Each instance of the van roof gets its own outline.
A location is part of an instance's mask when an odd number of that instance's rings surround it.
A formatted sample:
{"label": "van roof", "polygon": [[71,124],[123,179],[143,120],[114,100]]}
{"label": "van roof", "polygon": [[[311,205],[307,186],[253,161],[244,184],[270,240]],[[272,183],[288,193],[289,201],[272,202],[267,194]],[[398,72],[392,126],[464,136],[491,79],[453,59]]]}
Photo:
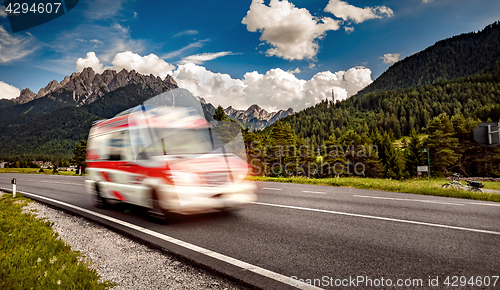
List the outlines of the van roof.
{"label": "van roof", "polygon": [[187,129],[208,127],[210,126],[204,117],[200,116],[195,108],[177,107],[165,107],[146,105],[142,105],[131,108],[120,113],[110,119],[105,119],[94,122],[90,135],[100,134],[102,133],[124,129],[148,127],[159,128],[182,128]]}

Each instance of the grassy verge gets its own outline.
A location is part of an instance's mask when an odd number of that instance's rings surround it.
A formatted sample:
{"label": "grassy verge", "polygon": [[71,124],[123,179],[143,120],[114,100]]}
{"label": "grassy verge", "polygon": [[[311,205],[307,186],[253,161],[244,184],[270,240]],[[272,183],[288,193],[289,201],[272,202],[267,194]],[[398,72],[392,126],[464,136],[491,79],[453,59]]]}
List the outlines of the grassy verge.
{"label": "grassy verge", "polygon": [[[287,178],[281,177],[260,177],[258,176],[253,178],[258,181],[266,181],[292,183],[311,184],[317,185],[334,186],[346,187],[397,192],[439,196],[491,201],[500,202],[500,194],[490,193],[481,193],[441,188],[441,185],[447,182],[443,178],[431,179],[431,182],[423,179],[409,180],[402,181],[382,179],[358,178],[333,178],[311,179],[304,177],[291,177]],[[484,182],[486,189],[500,189],[500,186],[494,182]]]}
{"label": "grassy verge", "polygon": [[48,221],[35,218],[33,214],[23,214],[21,208],[28,203],[28,199],[22,197],[12,198],[10,194],[0,194],[0,289],[106,289],[114,285],[109,282],[99,282],[99,277],[96,271],[89,268],[86,262],[79,261],[80,253],[71,250],[71,248],[58,238],[58,234],[53,232],[52,223]]}
{"label": "grassy verge", "polygon": [[46,169],[44,169],[44,172],[39,172],[40,169],[36,168],[0,168],[0,173],[15,173],[34,174],[38,174],[59,175],[74,175],[72,176],[78,175],[73,171],[58,171],[58,173],[52,173],[52,170]]}

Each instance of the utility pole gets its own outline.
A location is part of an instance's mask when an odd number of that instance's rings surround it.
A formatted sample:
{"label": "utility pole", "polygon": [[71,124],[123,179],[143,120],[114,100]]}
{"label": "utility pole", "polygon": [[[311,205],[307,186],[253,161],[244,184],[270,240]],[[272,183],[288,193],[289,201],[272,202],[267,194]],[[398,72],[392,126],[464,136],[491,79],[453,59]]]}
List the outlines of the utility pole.
{"label": "utility pole", "polygon": [[428,165],[428,177],[430,183],[431,174],[430,173],[430,163],[429,148],[424,148],[422,151],[427,153]]}

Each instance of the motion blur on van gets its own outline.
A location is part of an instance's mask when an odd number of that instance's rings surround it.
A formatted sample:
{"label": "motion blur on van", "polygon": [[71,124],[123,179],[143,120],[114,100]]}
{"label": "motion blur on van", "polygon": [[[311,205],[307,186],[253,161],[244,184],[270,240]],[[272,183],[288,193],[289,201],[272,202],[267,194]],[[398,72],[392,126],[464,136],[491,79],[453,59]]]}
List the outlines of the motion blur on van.
{"label": "motion blur on van", "polygon": [[86,186],[97,206],[105,207],[111,199],[133,204],[147,208],[148,215],[156,219],[166,219],[171,213],[184,214],[191,214],[234,209],[256,200],[255,185],[246,179],[249,169],[246,159],[245,150],[240,128],[235,122],[208,122],[198,100],[185,90],[177,89],[162,94],[151,99],[138,106],[125,111],[108,120],[101,120],[95,123],[90,131],[87,147],[87,175]]}

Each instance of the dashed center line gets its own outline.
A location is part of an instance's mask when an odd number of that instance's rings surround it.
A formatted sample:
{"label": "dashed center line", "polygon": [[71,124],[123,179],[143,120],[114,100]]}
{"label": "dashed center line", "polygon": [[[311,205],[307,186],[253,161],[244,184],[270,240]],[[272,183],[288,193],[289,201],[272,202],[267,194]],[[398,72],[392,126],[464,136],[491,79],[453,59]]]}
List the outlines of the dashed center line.
{"label": "dashed center line", "polygon": [[24,180],[27,181],[37,182],[50,183],[60,184],[75,185],[82,185],[82,186],[85,184],[81,183],[73,183],[65,182],[49,181],[33,180]]}
{"label": "dashed center line", "polygon": [[355,197],[369,198],[376,199],[390,200],[405,201],[421,202],[428,203],[442,204],[451,205],[455,205],[462,206],[465,204],[456,203],[440,202],[436,201],[422,200],[413,199],[395,198],[386,197],[374,196],[370,196],[356,195],[352,195]]}
{"label": "dashed center line", "polygon": [[268,190],[273,190],[280,191],[283,189],[279,188],[263,188],[261,189]]}
{"label": "dashed center line", "polygon": [[311,193],[322,194],[326,194],[326,192],[311,191],[303,191],[301,192],[307,193]]}
{"label": "dashed center line", "polygon": [[496,207],[500,206],[500,204],[483,203],[471,202],[467,202],[466,204],[480,205],[491,206],[498,206]]}

